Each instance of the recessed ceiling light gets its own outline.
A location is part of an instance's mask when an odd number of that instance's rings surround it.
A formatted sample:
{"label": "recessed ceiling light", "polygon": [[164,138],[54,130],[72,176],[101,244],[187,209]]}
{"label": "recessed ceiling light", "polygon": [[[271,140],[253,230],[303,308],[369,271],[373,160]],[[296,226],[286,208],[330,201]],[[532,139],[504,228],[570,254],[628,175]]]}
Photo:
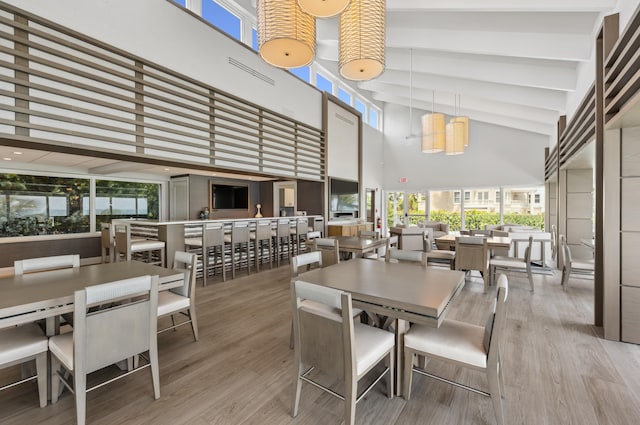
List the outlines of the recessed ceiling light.
{"label": "recessed ceiling light", "polygon": [[165,171],[169,171],[171,169],[169,168],[164,168]]}
{"label": "recessed ceiling light", "polygon": [[13,154],[18,155],[22,155],[22,152],[20,151],[14,151]]}
{"label": "recessed ceiling light", "polygon": [[5,157],[2,159],[6,161],[11,161],[12,159],[13,158]]}

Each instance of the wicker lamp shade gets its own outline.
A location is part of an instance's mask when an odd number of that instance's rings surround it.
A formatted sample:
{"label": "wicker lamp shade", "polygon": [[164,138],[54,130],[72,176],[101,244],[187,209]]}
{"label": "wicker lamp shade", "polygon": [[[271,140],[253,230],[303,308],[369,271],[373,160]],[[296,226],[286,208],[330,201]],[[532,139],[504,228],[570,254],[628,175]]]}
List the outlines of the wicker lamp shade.
{"label": "wicker lamp shade", "polygon": [[422,153],[437,153],[445,150],[446,138],[445,115],[438,113],[434,113],[430,114],[426,114],[422,116]]}
{"label": "wicker lamp shade", "polygon": [[465,141],[464,138],[465,126],[463,122],[452,119],[446,126],[446,138],[445,155],[456,155],[464,153],[464,145]]}
{"label": "wicker lamp shade", "polygon": [[312,61],[315,55],[316,41],[316,29],[315,18],[303,11],[298,4],[297,0],[257,0],[259,54],[269,64],[282,68],[295,68],[307,65]]}
{"label": "wicker lamp shade", "polygon": [[463,136],[465,149],[469,144],[469,118],[465,116],[459,116],[458,117],[454,117],[450,120],[452,121],[461,122],[464,124]]}
{"label": "wicker lamp shade", "polygon": [[326,18],[334,16],[342,12],[346,8],[350,1],[351,0],[298,0],[298,2],[303,11],[315,17]]}
{"label": "wicker lamp shade", "polygon": [[339,69],[342,76],[347,79],[357,81],[369,80],[378,76],[385,70],[385,17],[386,7],[385,0],[351,0],[350,5],[340,14],[339,31]]}

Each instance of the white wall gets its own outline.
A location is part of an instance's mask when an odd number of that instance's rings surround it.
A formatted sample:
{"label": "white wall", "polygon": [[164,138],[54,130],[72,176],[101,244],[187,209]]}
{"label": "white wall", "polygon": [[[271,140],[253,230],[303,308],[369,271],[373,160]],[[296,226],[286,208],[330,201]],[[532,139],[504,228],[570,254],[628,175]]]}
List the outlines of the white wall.
{"label": "white wall", "polygon": [[[385,135],[383,147],[384,169],[384,190],[456,189],[463,187],[472,187],[476,188],[512,185],[542,185],[544,181],[544,149],[548,144],[548,137],[541,135],[470,120],[469,129],[470,144],[463,155],[447,156],[443,153],[433,154],[421,153],[420,138],[405,139],[409,133],[408,108],[396,105],[386,105],[384,112]],[[419,119],[424,112],[413,110],[414,123],[412,127],[413,133],[419,133]],[[403,184],[398,181],[403,176],[409,180]]]}
{"label": "white wall", "polygon": [[[321,93],[309,85],[292,76],[286,71],[268,65],[259,58],[258,54],[167,1],[157,0],[59,0],[53,1],[31,0],[7,0],[8,3],[134,54],[144,59],[166,67],[222,90],[315,127],[321,128]],[[273,86],[227,63],[230,56],[274,80]]]}
{"label": "white wall", "polygon": [[[384,140],[383,133],[374,129],[368,125],[363,124],[363,144],[362,148],[363,170],[362,189],[376,189],[375,200],[376,217],[381,217],[382,211],[382,191],[384,190],[383,167],[383,142]],[[361,205],[365,206],[364,190],[362,190]]]}

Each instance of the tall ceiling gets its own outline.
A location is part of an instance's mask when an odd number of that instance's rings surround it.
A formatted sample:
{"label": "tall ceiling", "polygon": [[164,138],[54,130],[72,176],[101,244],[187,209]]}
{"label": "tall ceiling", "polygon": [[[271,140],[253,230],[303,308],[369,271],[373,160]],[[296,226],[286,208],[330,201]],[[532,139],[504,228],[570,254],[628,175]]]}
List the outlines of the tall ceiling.
{"label": "tall ceiling", "polygon": [[[370,81],[358,83],[357,88],[375,100],[402,105],[425,111],[434,111],[454,115],[455,98],[459,95],[459,113],[475,120],[551,136],[555,135],[558,116],[565,113],[568,93],[576,89],[578,64],[591,58],[595,31],[600,24],[601,16],[611,12],[616,5],[616,0],[387,0],[386,33],[386,70],[380,77]],[[338,75],[338,18],[317,20],[317,61]],[[255,11],[256,0],[236,0],[246,10]]]}

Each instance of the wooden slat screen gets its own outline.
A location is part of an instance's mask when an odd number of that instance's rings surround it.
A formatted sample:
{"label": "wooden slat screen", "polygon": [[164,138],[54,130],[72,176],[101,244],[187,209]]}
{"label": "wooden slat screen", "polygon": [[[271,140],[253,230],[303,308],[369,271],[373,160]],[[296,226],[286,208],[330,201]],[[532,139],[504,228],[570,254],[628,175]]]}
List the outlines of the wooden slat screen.
{"label": "wooden slat screen", "polygon": [[558,158],[558,150],[557,144],[545,159],[545,181],[549,180],[557,170]]}
{"label": "wooden slat screen", "polygon": [[243,173],[300,178],[323,181],[325,172],[325,143],[323,131],[246,101],[180,74],[0,2],[0,137],[51,146],[51,151],[62,146],[90,149],[97,155],[117,153],[141,162],[153,158],[156,163],[177,164],[202,169],[239,171]]}
{"label": "wooden slat screen", "polygon": [[559,162],[561,167],[575,154],[588,144],[595,136],[595,83],[589,89],[576,111],[573,117],[562,134],[558,143],[559,149]]}
{"label": "wooden slat screen", "polygon": [[640,8],[638,8],[628,24],[625,30],[616,43],[605,63],[605,123],[613,119],[629,102],[633,98],[640,93]]}

